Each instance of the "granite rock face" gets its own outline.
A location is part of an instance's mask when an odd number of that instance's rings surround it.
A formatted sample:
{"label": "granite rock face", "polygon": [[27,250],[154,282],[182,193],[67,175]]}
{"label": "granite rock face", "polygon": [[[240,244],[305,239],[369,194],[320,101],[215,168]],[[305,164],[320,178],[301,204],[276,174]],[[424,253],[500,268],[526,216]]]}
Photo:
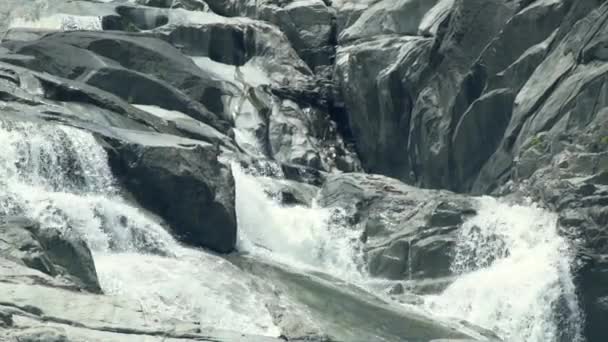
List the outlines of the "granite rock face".
{"label": "granite rock face", "polygon": [[[92,134],[107,153],[112,171],[121,189],[140,207],[159,217],[183,243],[223,253],[233,251],[237,240],[234,181],[230,171],[233,162],[277,166],[286,180],[267,185],[287,205],[313,205],[318,188],[322,206],[343,208],[349,214],[351,227],[360,231],[369,271],[374,277],[446,284],[451,281],[450,262],[455,236],[468,217],[475,214],[475,195],[524,195],[559,213],[559,227],[577,253],[575,272],[585,316],[585,336],[589,342],[603,342],[608,335],[602,321],[608,312],[607,191],[608,102],[606,79],[607,67],[608,3],[598,0],[209,0],[54,1],[51,6],[42,1],[4,0],[0,13],[0,107],[2,123],[31,122],[74,127]],[[12,224],[2,227],[28,251],[10,249],[0,259],[7,269],[21,271],[24,284],[41,292],[73,291],[73,287],[99,293],[85,246],[76,240],[66,244],[59,233]],[[13,308],[0,307],[0,325],[19,324],[20,339],[63,341],[80,336],[79,327],[54,326],[55,320],[39,330],[26,320],[43,321],[46,315],[27,310],[29,303]],[[73,285],[55,284],[58,274],[72,279]],[[99,340],[122,332],[99,329]],[[6,310],[19,317],[14,324]],[[10,289],[15,296],[27,290]],[[170,338],[188,338],[187,332]],[[65,262],[74,258],[83,263]]]}
{"label": "granite rock face", "polygon": [[344,209],[352,227],[361,230],[361,239],[364,243],[369,273],[374,276],[396,280],[436,279],[452,275],[450,268],[458,231],[468,217],[475,215],[475,198],[444,191],[421,189],[404,184],[394,179],[375,175],[357,174],[345,174],[330,177],[322,188],[319,203],[329,207],[338,207]]}
{"label": "granite rock face", "polygon": [[52,277],[59,277],[57,281],[66,283],[66,287],[100,294],[101,290],[91,252],[85,242],[75,234],[70,232],[62,232],[52,228],[41,227],[39,223],[20,217],[9,217],[4,219],[0,228],[2,235],[0,254],[1,258],[41,272]]}

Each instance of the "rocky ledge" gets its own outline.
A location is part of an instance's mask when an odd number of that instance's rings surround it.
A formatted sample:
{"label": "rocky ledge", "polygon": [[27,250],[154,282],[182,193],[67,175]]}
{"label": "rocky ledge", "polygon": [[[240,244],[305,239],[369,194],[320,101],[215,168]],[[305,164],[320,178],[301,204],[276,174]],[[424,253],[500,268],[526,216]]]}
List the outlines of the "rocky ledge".
{"label": "rocky ledge", "polygon": [[[318,190],[320,206],[343,208],[352,227],[359,230],[368,270],[375,277],[400,281],[414,293],[436,293],[452,282],[454,274],[449,267],[456,234],[475,211],[476,194],[529,197],[559,214],[559,229],[576,251],[575,280],[585,316],[584,334],[588,342],[604,342],[608,334],[603,322],[608,312],[607,186],[608,142],[605,45],[608,31],[608,3],[598,0],[264,0],[257,1],[211,0],[55,1],[51,4],[35,1],[5,0],[0,11],[0,120],[6,129],[26,123],[69,126],[91,133],[107,153],[110,167],[124,196],[161,220],[181,242],[221,253],[234,251],[238,235],[231,164],[272,165],[272,174],[288,178],[270,190],[280,194],[285,205],[311,204]],[[77,338],[128,340],[133,338],[221,340],[258,339],[220,332],[201,332],[190,326],[169,332],[160,324],[151,329],[137,310],[114,303],[101,294],[90,252],[80,239],[49,229],[39,229],[34,221],[8,219],[14,213],[0,204],[0,247],[1,287],[0,322],[9,338],[50,341]],[[131,328],[108,326],[104,318],[112,313],[131,323]]]}

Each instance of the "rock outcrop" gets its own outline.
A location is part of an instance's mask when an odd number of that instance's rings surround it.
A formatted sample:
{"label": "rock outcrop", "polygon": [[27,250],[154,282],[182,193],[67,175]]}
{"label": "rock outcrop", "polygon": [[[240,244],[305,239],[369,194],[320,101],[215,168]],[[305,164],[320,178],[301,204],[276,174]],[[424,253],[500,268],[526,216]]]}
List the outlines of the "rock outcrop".
{"label": "rock outcrop", "polygon": [[[234,251],[237,235],[231,162],[277,166],[286,182],[269,181],[268,190],[286,205],[310,205],[319,187],[321,205],[345,209],[353,229],[360,229],[370,275],[383,278],[424,282],[437,289],[451,281],[450,261],[456,232],[475,210],[473,194],[529,196],[560,215],[559,226],[577,254],[574,270],[585,316],[585,336],[589,342],[605,341],[608,335],[603,321],[608,312],[607,185],[608,126],[607,63],[608,2],[597,0],[213,0],[55,1],[51,4],[4,0],[0,10],[0,109],[2,122],[31,122],[70,126],[92,133],[108,154],[110,165],[122,191],[138,205],[159,217],[183,243],[223,253]],[[78,327],[66,327],[62,318],[49,321],[32,303],[47,295],[61,297],[63,309],[73,288],[96,292],[100,290],[86,245],[58,231],[34,228],[34,224],[10,221],[0,227],[18,248],[1,248],[0,267],[17,273],[25,288],[1,283],[13,295],[29,294],[18,307],[0,306],[0,325],[18,325],[21,331],[11,331],[7,338],[62,340],[79,337]],[[98,337],[132,332],[104,328]],[[93,304],[115,309],[100,297],[90,297]],[[160,336],[139,330],[134,335]],[[43,321],[51,322],[44,328],[33,327]],[[187,332],[172,338],[190,338]]]}
{"label": "rock outcrop", "polygon": [[319,203],[324,206],[342,208],[349,219],[349,225],[361,231],[361,239],[364,243],[367,256],[368,272],[373,276],[397,280],[414,280],[439,278],[451,275],[450,267],[459,229],[467,217],[475,214],[475,199],[445,191],[419,189],[386,177],[362,174],[344,174],[330,177],[322,188]]}
{"label": "rock outcrop", "polygon": [[100,294],[101,290],[91,252],[86,243],[72,231],[61,232],[53,228],[42,227],[37,223],[25,218],[15,217],[2,218],[0,229],[1,236],[0,243],[0,258],[32,269],[43,273],[51,277],[58,277],[57,282],[65,283],[64,287],[74,290],[82,290]]}
{"label": "rock outcrop", "polygon": [[[233,250],[236,242],[236,219],[234,209],[234,185],[230,168],[218,161],[220,150],[214,146],[184,139],[173,142],[168,138],[158,134],[131,133],[132,140],[105,139],[111,147],[109,151],[110,165],[125,190],[132,194],[141,206],[163,218],[167,222],[179,239],[191,245],[205,247],[218,252],[227,253]],[[167,143],[162,144],[164,137]]]}
{"label": "rock outcrop", "polygon": [[[604,40],[606,4],[600,1],[523,1],[519,2],[458,0],[447,6],[448,1],[441,1],[425,15],[436,14],[432,22],[439,23],[434,30],[394,25],[376,26],[372,30],[356,23],[370,22],[397,13],[400,9],[379,2],[365,10],[342,32],[336,65],[336,77],[340,82],[349,123],[365,170],[390,176],[424,187],[448,189],[459,192],[507,194],[512,192],[529,194],[562,216],[561,225],[580,253],[577,263],[581,265],[579,279],[585,304],[588,341],[600,341],[605,334],[600,323],[605,307],[603,303],[606,294],[596,284],[603,284],[605,251],[599,242],[606,233],[602,228],[604,153],[606,129],[605,124],[604,81],[605,63],[600,42]],[[418,19],[424,13],[406,22],[413,24],[426,21]],[[357,40],[355,35],[367,34],[367,38]],[[416,1],[406,2],[401,6],[412,6]]]}

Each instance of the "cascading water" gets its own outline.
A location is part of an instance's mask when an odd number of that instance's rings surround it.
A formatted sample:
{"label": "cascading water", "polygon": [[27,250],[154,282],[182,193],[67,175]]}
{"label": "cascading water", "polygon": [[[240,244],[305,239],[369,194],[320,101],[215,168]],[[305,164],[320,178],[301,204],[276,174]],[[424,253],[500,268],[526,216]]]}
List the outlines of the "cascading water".
{"label": "cascading water", "polygon": [[56,228],[62,231],[73,228],[88,242],[92,250],[99,252],[118,251],[162,251],[169,254],[172,237],[160,226],[146,217],[137,209],[126,204],[118,195],[118,191],[108,166],[106,153],[97,143],[92,135],[71,127],[59,126],[25,122],[0,122],[0,141],[3,147],[3,152],[0,156],[0,177],[4,191],[0,204],[0,215],[26,215],[41,222],[43,226]]}
{"label": "cascading water", "polygon": [[0,215],[23,215],[42,222],[42,227],[53,227],[63,231],[72,229],[87,241],[92,250],[101,285],[105,293],[125,302],[139,303],[144,314],[154,319],[169,322],[178,319],[199,323],[204,328],[230,329],[248,333],[275,336],[279,333],[264,305],[255,294],[248,291],[251,279],[230,263],[213,255],[180,246],[162,226],[140,210],[122,199],[107,163],[107,155],[91,134],[71,127],[38,123],[0,121],[0,142],[4,149],[0,156]]}
{"label": "cascading water", "polygon": [[[581,318],[570,270],[572,259],[566,240],[558,235],[556,215],[531,204],[511,205],[490,197],[478,198],[478,215],[470,219],[461,229],[452,267],[453,273],[460,275],[455,282],[439,295],[426,295],[421,308],[441,317],[463,319],[493,331],[506,341],[543,342],[581,341]],[[364,271],[361,247],[357,230],[346,227],[335,219],[336,211],[326,208],[294,206],[285,207],[270,199],[259,179],[235,167],[234,172],[237,191],[236,204],[240,230],[239,237],[240,249],[298,267],[309,267],[338,277],[373,291],[378,280],[370,279]]]}
{"label": "cascading water", "polygon": [[468,221],[461,230],[451,271],[461,276],[440,295],[426,297],[426,306],[436,314],[460,318],[491,329],[507,341],[581,341],[581,317],[570,270],[572,259],[566,240],[557,234],[557,216],[533,205],[510,205],[489,197],[479,199],[480,206],[478,215]]}
{"label": "cascading water", "polygon": [[[107,155],[92,135],[76,128],[40,123],[6,121],[0,123],[0,142],[4,148],[0,158],[0,215],[24,215],[42,222],[44,227],[54,227],[63,231],[73,229],[88,242],[93,252],[101,284],[106,294],[139,303],[146,314],[165,321],[183,320],[200,322],[203,327],[225,328],[244,332],[275,336],[280,333],[265,306],[265,299],[252,292],[252,279],[225,259],[180,246],[162,226],[139,209],[122,199],[107,163]],[[460,277],[441,294],[425,297],[424,308],[438,315],[463,319],[493,330],[507,341],[545,342],[580,341],[581,318],[570,273],[571,258],[566,241],[556,233],[556,215],[530,205],[509,205],[492,198],[479,198],[478,214],[467,222],[461,230],[452,268]],[[235,166],[233,170],[236,184],[236,206],[239,225],[239,249],[259,257],[334,276],[364,288],[372,281],[365,273],[359,232],[345,225],[340,210],[313,206],[282,206],[268,194],[262,181]]]}
{"label": "cascading water", "polygon": [[277,201],[270,198],[261,182],[253,176],[248,174],[235,164],[233,170],[236,188],[236,207],[239,230],[238,249],[296,266],[318,270],[356,283],[363,278],[363,261],[358,231],[345,226],[342,212],[338,209],[322,208],[314,204],[310,207],[302,206],[282,206]]}

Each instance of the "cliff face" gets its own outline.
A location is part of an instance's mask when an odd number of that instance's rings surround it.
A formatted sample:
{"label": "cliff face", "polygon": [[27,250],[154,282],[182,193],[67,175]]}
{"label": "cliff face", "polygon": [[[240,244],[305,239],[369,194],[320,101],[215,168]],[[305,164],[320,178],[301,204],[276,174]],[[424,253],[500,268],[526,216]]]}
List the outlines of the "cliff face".
{"label": "cliff face", "polygon": [[[388,175],[422,187],[449,189],[458,192],[482,194],[524,193],[560,213],[560,224],[564,234],[572,239],[582,265],[577,277],[587,317],[587,336],[590,341],[600,341],[605,335],[599,318],[605,310],[606,279],[603,275],[605,254],[605,175],[606,170],[605,63],[601,47],[605,38],[607,5],[600,1],[463,1],[439,1],[432,10],[418,12],[408,9],[424,7],[415,1],[379,2],[364,11],[357,21],[340,33],[335,72],[341,88],[350,125],[363,167],[368,171]],[[398,12],[405,22],[433,22],[435,26],[402,27],[386,24]],[[374,18],[385,25],[372,25],[387,31],[378,32],[362,24],[373,22]]]}
{"label": "cliff face", "polygon": [[[370,275],[388,279],[432,281],[435,293],[453,281],[452,263],[456,236],[466,219],[476,214],[473,195],[528,197],[559,215],[558,228],[575,253],[574,280],[585,317],[584,334],[589,342],[606,341],[608,332],[603,322],[608,313],[608,66],[608,3],[598,0],[243,0],[21,1],[5,0],[0,11],[0,98],[3,127],[28,123],[72,126],[91,133],[106,152],[110,168],[120,188],[134,203],[162,219],[181,242],[223,253],[234,251],[237,238],[233,162],[256,169],[263,174],[282,175],[293,183],[276,190],[286,204],[309,204],[318,190],[320,205],[347,207],[353,226],[364,226],[361,236]],[[30,215],[0,204],[0,216]]]}

